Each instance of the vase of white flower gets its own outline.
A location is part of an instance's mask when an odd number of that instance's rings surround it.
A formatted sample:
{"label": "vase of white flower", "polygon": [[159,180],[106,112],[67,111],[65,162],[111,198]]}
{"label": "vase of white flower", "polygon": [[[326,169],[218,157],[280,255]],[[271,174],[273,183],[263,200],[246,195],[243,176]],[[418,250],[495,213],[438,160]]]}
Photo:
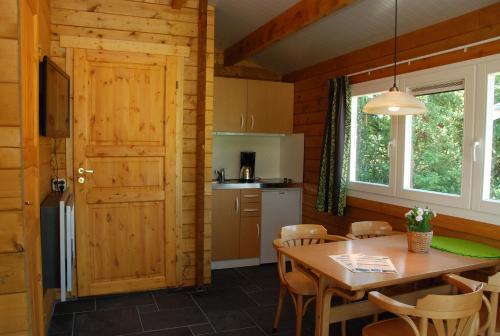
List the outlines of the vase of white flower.
{"label": "vase of white flower", "polygon": [[415,207],[405,214],[408,230],[407,229],[408,247],[409,251],[419,253],[426,253],[429,251],[432,240],[433,233],[431,220],[437,216],[435,212],[426,207],[426,208]]}

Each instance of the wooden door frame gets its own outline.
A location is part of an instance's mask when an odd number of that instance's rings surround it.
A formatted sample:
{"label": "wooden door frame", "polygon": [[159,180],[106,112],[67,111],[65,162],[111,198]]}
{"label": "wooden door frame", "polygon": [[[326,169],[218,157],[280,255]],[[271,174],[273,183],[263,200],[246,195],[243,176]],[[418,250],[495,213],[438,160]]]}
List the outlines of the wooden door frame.
{"label": "wooden door frame", "polygon": [[[184,259],[182,253],[182,191],[183,169],[183,104],[184,58],[189,55],[189,47],[173,47],[159,49],[157,53],[166,57],[165,96],[165,127],[164,136],[166,152],[170,154],[165,157],[164,165],[165,169],[165,196],[164,207],[166,224],[165,228],[165,272],[168,287],[182,286],[182,263]],[[85,83],[74,83],[75,73],[84,77],[87,68],[75,65],[82,63],[77,61],[79,57],[85,57],[86,49],[93,49],[108,50],[116,52],[136,52],[144,47],[144,43],[125,41],[122,49],[118,40],[112,44],[112,48],[108,49],[106,43],[95,43],[83,46],[75,43],[82,41],[69,37],[60,40],[65,42],[61,46],[66,46],[66,61],[68,73],[72,77],[70,96],[73,97],[76,84],[83,84],[83,88],[78,88],[85,90]],[[73,127],[70,141],[73,142],[71,146],[67,146],[67,157],[74,167],[75,158],[73,153],[82,150],[74,147]],[[71,104],[73,112],[86,106],[81,104]],[[72,178],[76,175],[73,167],[68,167],[68,176]],[[82,285],[79,280],[78,291],[89,293],[89,288],[82,290]],[[74,101],[82,98],[75,95]],[[76,120],[74,113],[73,118],[73,124]],[[86,122],[80,119],[79,123]],[[176,160],[170,160],[173,156]],[[94,39],[98,41],[104,39]],[[76,46],[81,48],[72,48]]]}

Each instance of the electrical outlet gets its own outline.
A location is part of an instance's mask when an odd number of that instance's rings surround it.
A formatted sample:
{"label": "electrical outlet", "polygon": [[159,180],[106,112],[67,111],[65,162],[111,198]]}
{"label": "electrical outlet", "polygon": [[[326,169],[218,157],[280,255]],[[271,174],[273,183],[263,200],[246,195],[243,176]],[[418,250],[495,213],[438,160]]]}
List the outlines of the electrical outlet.
{"label": "electrical outlet", "polygon": [[58,192],[63,191],[66,189],[66,183],[65,179],[53,179],[51,180],[52,184],[52,191]]}

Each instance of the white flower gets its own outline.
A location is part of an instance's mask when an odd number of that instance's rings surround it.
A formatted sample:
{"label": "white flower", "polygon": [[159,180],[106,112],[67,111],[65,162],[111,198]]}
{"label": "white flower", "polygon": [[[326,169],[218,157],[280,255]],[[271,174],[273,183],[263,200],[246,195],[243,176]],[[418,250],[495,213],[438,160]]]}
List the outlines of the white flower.
{"label": "white flower", "polygon": [[422,208],[418,208],[417,211],[418,216],[422,217],[420,216],[422,216],[424,212]]}
{"label": "white flower", "polygon": [[421,222],[423,219],[422,215],[418,215],[416,218],[416,220],[417,222]]}
{"label": "white flower", "polygon": [[429,209],[427,208],[423,210],[425,211],[423,212],[428,213],[429,211]]}

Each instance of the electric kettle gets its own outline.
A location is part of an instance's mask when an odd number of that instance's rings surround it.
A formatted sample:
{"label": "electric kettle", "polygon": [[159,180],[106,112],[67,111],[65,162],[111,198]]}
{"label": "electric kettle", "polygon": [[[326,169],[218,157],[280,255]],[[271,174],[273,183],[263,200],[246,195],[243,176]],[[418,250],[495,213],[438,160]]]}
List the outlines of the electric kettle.
{"label": "electric kettle", "polygon": [[253,181],[253,176],[252,167],[244,165],[243,165],[240,170],[240,180],[243,181],[247,182],[249,181]]}

